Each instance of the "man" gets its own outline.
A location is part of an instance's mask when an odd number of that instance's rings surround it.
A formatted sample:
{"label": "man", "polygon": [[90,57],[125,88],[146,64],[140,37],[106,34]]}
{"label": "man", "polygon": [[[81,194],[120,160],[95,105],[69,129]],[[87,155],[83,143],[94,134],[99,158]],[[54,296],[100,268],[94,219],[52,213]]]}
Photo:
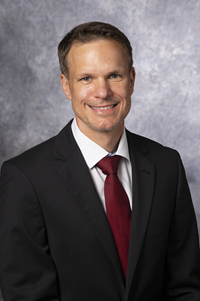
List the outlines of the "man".
{"label": "man", "polygon": [[92,22],[77,26],[63,38],[59,45],[58,50],[61,72],[61,82],[64,93],[72,103],[75,117],[57,136],[6,162],[2,168],[0,187],[0,239],[1,243],[0,256],[0,280],[4,301],[19,300],[60,300],[123,301],[200,300],[200,261],[197,228],[191,199],[183,167],[178,153],[146,138],[135,135],[124,129],[124,120],[130,109],[135,77],[135,72],[132,66],[132,49],[126,36],[116,28],[106,23]]}

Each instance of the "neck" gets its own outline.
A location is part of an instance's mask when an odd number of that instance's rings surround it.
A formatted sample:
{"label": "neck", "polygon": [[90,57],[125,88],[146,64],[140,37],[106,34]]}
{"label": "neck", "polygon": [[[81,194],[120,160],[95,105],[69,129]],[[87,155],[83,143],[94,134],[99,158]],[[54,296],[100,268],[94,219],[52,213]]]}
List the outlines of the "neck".
{"label": "neck", "polygon": [[123,133],[124,125],[124,123],[121,124],[116,128],[112,130],[108,131],[98,131],[88,127],[89,126],[84,127],[80,126],[80,125],[77,119],[76,119],[79,130],[90,139],[100,146],[108,152],[110,153],[114,153],[117,149],[118,147],[119,141]]}

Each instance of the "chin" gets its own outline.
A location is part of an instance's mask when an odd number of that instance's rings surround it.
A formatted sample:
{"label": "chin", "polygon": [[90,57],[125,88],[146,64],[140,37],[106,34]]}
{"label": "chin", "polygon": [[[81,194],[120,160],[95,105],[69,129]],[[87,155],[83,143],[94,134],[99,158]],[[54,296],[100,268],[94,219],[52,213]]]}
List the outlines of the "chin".
{"label": "chin", "polygon": [[123,121],[119,120],[121,121],[119,121],[111,125],[99,125],[87,124],[90,128],[96,131],[101,132],[108,132],[113,130],[117,128]]}

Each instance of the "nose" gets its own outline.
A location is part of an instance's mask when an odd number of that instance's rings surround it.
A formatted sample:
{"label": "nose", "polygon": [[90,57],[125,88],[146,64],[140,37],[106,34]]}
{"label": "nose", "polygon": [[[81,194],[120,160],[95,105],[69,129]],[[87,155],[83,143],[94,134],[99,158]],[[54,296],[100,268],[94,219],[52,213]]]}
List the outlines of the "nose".
{"label": "nose", "polygon": [[97,79],[94,88],[94,96],[97,98],[106,99],[111,96],[112,93],[111,88],[108,82],[104,79]]}

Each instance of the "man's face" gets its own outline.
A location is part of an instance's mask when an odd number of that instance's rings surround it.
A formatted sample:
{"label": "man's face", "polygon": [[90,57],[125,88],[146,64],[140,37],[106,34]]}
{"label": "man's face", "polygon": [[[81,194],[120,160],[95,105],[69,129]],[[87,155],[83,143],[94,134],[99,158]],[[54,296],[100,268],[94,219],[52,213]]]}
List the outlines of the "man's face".
{"label": "man's face", "polygon": [[83,133],[88,136],[91,131],[102,131],[100,132],[110,131],[119,127],[119,131],[123,130],[124,120],[130,109],[131,105],[131,94],[133,93],[134,81],[135,76],[134,69],[130,72],[128,66],[125,50],[121,44],[114,40],[108,40],[102,39],[88,43],[73,44],[68,55],[69,71],[69,79],[68,81],[64,75],[61,75],[61,82],[65,95],[72,101],[72,105],[76,118],[78,126]]}

